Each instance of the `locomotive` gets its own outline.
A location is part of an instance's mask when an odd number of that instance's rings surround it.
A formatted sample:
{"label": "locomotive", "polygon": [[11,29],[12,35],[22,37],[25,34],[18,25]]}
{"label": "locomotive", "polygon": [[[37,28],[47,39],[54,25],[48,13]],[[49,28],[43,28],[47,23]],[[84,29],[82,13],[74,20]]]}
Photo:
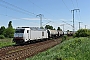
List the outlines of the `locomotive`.
{"label": "locomotive", "polygon": [[17,44],[23,44],[27,42],[33,41],[46,39],[55,38],[59,37],[63,35],[63,31],[55,30],[45,29],[41,29],[37,27],[17,27],[15,30],[13,41],[14,42]]}

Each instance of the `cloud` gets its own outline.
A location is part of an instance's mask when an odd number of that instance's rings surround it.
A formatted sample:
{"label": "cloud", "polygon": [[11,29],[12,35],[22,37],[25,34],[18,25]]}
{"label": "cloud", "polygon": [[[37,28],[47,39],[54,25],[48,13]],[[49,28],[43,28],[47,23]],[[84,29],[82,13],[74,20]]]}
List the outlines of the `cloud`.
{"label": "cloud", "polygon": [[20,19],[27,20],[41,20],[38,18],[22,18]]}
{"label": "cloud", "polygon": [[62,21],[72,21],[72,19],[59,19]]}
{"label": "cloud", "polygon": [[[13,20],[40,20],[40,18],[13,18],[15,19],[10,19]],[[50,20],[52,19],[48,19],[44,18],[41,20]]]}
{"label": "cloud", "polygon": [[61,19],[59,20],[66,21],[65,19]]}
{"label": "cloud", "polygon": [[11,19],[11,21],[14,20],[20,20],[15,18],[13,19]]}

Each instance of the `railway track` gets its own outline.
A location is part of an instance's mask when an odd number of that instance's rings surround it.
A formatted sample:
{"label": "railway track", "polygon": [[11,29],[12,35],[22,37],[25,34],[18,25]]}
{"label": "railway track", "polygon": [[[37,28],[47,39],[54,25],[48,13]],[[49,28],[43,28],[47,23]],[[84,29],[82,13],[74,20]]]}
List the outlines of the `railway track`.
{"label": "railway track", "polygon": [[1,48],[0,51],[0,60],[25,60],[25,58],[32,56],[38,53],[39,52],[43,51],[56,45],[61,42],[60,38],[58,39],[50,40],[42,42],[32,44],[21,46],[12,46],[4,48]]}

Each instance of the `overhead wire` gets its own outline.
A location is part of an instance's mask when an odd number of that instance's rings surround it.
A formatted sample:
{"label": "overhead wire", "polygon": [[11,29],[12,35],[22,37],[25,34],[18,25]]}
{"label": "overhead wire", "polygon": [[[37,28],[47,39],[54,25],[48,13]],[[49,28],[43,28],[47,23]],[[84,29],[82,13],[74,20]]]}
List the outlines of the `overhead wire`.
{"label": "overhead wire", "polygon": [[76,0],[77,6],[79,9],[78,4],[77,0]]}
{"label": "overhead wire", "polygon": [[[79,14],[77,13],[78,20],[80,21]],[[78,4],[77,0],[76,1],[77,9],[78,7],[79,9]],[[80,11],[79,12],[80,14]]]}
{"label": "overhead wire", "polygon": [[[30,2],[39,8],[48,13],[52,16],[54,17],[56,16],[54,16],[48,12],[46,11],[42,8],[37,5],[31,1],[29,0]],[[55,24],[56,24],[60,25],[56,22],[53,22],[53,21],[46,18],[43,19],[47,19],[50,23],[51,22]],[[63,0],[62,0],[67,9],[70,11],[70,10],[64,2]],[[46,25],[48,23],[47,21]],[[45,25],[44,23],[43,27]]]}
{"label": "overhead wire", "polygon": [[[28,13],[31,13],[31,14],[36,15],[35,13],[30,12],[26,10],[5,1],[4,0],[0,0],[2,2],[11,6],[14,7],[14,8],[9,7],[4,5],[2,5],[0,4],[2,6],[4,7],[12,10],[23,13],[24,14],[30,15],[30,14],[28,14]],[[43,9],[32,2],[33,4],[42,9],[41,9],[48,13],[48,12]],[[47,18],[43,18],[49,20],[50,22],[51,20],[48,19]],[[20,9],[19,10],[14,9],[14,8]],[[30,2],[32,1],[29,0]],[[21,11],[18,11],[21,10]],[[22,11],[24,11],[22,12]],[[27,12],[27,13],[26,13]]]}
{"label": "overhead wire", "polygon": [[[71,0],[73,8],[75,9],[75,7],[73,1]],[[69,10],[67,6],[63,0],[62,1],[68,10]],[[70,9],[70,11],[71,11],[71,10]],[[76,29],[76,28],[75,27],[75,29]]]}
{"label": "overhead wire", "polygon": [[[4,5],[2,5],[0,4],[2,6],[6,8],[6,7],[12,10],[17,11],[17,12],[20,12],[28,15],[32,14],[36,16],[38,14],[33,13],[26,10],[17,6],[14,5],[3,0],[0,0],[2,2],[11,6],[14,7],[14,8],[9,7]],[[19,9],[19,10],[13,9],[16,8]],[[40,8],[39,6],[36,5],[36,6]],[[47,18],[43,18],[48,20]],[[35,5],[32,1],[33,4]],[[42,8],[41,9],[42,9]],[[19,11],[20,10],[20,11]],[[48,12],[47,12],[48,13]],[[50,20],[49,21],[50,21]]]}
{"label": "overhead wire", "polygon": [[75,8],[73,1],[71,0],[73,7]]}
{"label": "overhead wire", "polygon": [[15,5],[14,5],[3,0],[0,0],[2,2],[11,6],[20,10],[31,14],[36,15],[36,14],[28,11]]}
{"label": "overhead wire", "polygon": [[[67,9],[67,10],[71,11],[65,3],[64,0],[62,0],[63,3]],[[62,21],[63,21],[63,20],[62,19]],[[64,23],[65,23],[65,22],[64,21]]]}
{"label": "overhead wire", "polygon": [[[13,19],[12,20],[12,21],[15,20],[28,20],[26,19],[15,17],[8,15],[4,14],[0,14],[0,15],[5,16],[11,18],[15,18]],[[33,23],[37,24],[38,23],[32,22]]]}
{"label": "overhead wire", "polygon": [[[16,6],[3,0],[0,0],[2,2],[13,7],[13,8],[3,5],[0,4],[2,6],[9,9],[14,10],[14,11],[20,12],[24,14],[26,14],[29,15],[32,14],[32,15],[37,15],[38,14],[33,13],[26,10],[17,6]],[[70,11],[66,4],[64,3],[64,1],[62,0],[66,7],[67,7],[68,10]],[[33,4],[40,8],[39,6],[38,6],[32,2]],[[43,9],[41,8],[42,10],[44,10],[45,12],[49,13]],[[48,19],[47,18],[43,18],[49,20],[50,22],[51,20]],[[17,9],[15,9],[16,7]],[[17,10],[17,9],[19,9]],[[21,10],[19,11],[19,10]],[[52,16],[53,16],[53,15]],[[55,16],[54,16],[55,17]]]}
{"label": "overhead wire", "polygon": [[[2,2],[8,5],[10,5],[9,6],[7,6],[2,4],[0,4],[0,6],[1,6],[8,9],[21,13],[25,14],[30,16],[31,14],[36,16],[36,14],[28,11],[15,5],[14,5],[3,0],[0,0],[0,2]],[[0,14],[1,15],[13,18],[20,19],[20,18],[13,17],[6,14],[7,15],[3,14]],[[25,20],[27,19],[23,19],[21,20]],[[11,6],[12,7],[8,7],[10,6]],[[15,9],[16,8],[18,9]]]}
{"label": "overhead wire", "polygon": [[[56,17],[49,12],[48,12],[42,8],[40,6],[36,5],[36,4],[29,0],[27,0],[30,1],[30,3],[31,3],[47,13],[50,15],[54,17]],[[47,18],[43,18],[48,20]],[[49,20],[50,21],[50,20]]]}
{"label": "overhead wire", "polygon": [[[54,15],[53,15],[49,12],[48,12],[36,4],[29,0],[27,0],[31,2],[29,3],[31,3],[39,8],[47,13],[52,16],[55,17]],[[49,22],[53,22],[53,21],[48,19],[43,16],[43,19],[45,19],[49,21]],[[43,25],[43,26],[48,23],[48,22]],[[56,22],[56,24],[57,24],[57,23]]]}
{"label": "overhead wire", "polygon": [[[76,0],[77,6],[79,9],[78,2],[78,1]],[[81,16],[79,11],[79,16],[81,21]]]}
{"label": "overhead wire", "polygon": [[4,8],[8,9],[21,13],[28,15],[31,15],[26,13],[25,12],[21,11],[15,9],[2,4],[0,4],[0,6],[4,7]]}
{"label": "overhead wire", "polygon": [[52,16],[55,17],[55,16],[51,14],[51,13],[47,11],[42,8],[31,1],[29,0],[32,4],[36,6],[47,13]]}
{"label": "overhead wire", "polygon": [[68,10],[70,11],[70,10],[63,0],[62,1]]}

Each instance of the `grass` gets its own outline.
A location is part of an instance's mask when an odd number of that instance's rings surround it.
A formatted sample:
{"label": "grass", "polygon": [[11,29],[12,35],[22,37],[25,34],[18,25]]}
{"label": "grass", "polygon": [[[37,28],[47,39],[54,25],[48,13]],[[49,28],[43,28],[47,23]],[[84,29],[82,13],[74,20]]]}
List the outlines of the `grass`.
{"label": "grass", "polygon": [[0,39],[0,48],[7,46],[9,46],[14,44],[16,44],[12,42],[12,38],[6,38],[4,39]]}
{"label": "grass", "polygon": [[47,51],[40,53],[32,57],[25,59],[28,60],[89,60],[90,58],[90,38],[84,37],[79,37],[81,38],[76,38],[68,40],[67,40],[56,46],[52,48],[47,50]]}

